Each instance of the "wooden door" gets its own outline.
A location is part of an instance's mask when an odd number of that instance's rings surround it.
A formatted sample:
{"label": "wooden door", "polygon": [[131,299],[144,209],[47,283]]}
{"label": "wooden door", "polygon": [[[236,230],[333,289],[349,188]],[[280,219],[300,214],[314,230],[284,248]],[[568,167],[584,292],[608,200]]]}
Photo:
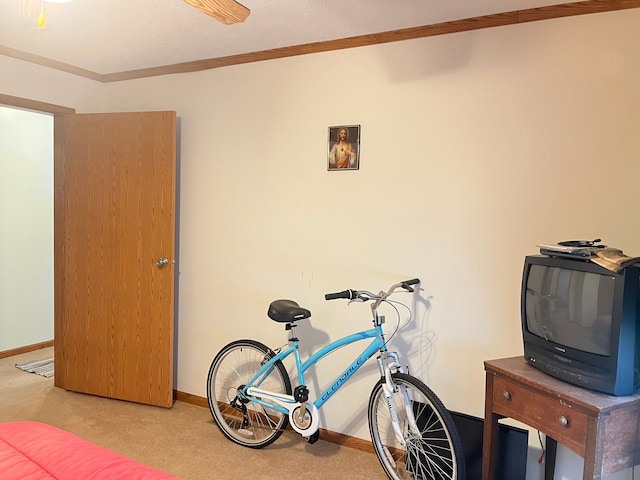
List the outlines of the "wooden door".
{"label": "wooden door", "polygon": [[54,121],[54,268],[56,301],[54,327],[55,385],[64,389],[118,399],[167,407],[173,404],[175,233],[176,149],[176,112],[132,113],[57,115]]}

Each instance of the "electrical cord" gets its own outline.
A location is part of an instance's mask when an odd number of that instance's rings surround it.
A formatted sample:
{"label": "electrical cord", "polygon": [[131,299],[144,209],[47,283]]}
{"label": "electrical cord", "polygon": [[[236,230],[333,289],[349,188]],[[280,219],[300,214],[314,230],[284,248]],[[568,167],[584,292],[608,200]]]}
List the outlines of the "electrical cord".
{"label": "electrical cord", "polygon": [[542,451],[542,452],[538,460],[539,465],[540,464],[544,463],[545,459],[546,452],[545,448],[540,431],[538,431],[538,437]]}

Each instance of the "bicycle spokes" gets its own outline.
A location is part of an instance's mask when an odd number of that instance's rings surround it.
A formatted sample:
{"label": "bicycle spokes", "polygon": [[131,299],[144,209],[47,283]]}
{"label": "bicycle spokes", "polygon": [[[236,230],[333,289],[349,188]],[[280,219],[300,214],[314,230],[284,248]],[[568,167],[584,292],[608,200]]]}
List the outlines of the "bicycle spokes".
{"label": "bicycle spokes", "polygon": [[[391,376],[392,386],[382,380],[377,384],[372,393],[369,404],[369,424],[373,445],[379,460],[390,479],[399,480],[411,478],[434,480],[463,480],[465,468],[461,445],[451,418],[448,412],[434,394],[420,381],[406,374],[394,372]],[[386,397],[389,391],[393,392],[390,400]]]}

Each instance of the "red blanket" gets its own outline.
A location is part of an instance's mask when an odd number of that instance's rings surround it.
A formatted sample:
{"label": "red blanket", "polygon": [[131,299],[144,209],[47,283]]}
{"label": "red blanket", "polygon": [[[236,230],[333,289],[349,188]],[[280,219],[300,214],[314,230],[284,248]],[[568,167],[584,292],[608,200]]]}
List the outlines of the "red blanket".
{"label": "red blanket", "polygon": [[0,478],[6,480],[177,480],[177,478],[164,473],[84,440],[72,434],[49,425],[35,422],[10,422],[0,424]]}

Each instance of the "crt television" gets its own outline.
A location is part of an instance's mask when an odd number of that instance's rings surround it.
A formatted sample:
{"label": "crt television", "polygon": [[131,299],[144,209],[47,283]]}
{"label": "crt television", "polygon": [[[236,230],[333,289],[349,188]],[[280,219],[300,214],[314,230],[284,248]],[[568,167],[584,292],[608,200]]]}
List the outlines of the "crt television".
{"label": "crt television", "polygon": [[640,268],[628,267],[617,273],[604,268],[586,259],[537,255],[525,257],[521,293],[521,317],[525,358],[533,366],[564,381],[590,389],[617,396],[632,394],[640,384],[638,372],[640,340],[640,299],[639,284]]}

